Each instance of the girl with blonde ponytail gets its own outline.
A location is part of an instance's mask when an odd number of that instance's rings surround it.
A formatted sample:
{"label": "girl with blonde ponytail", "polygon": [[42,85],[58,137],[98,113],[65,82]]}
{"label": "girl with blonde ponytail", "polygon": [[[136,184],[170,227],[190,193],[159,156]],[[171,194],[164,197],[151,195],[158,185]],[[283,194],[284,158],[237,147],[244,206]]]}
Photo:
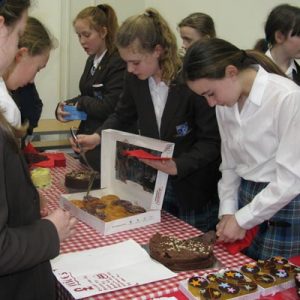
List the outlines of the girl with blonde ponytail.
{"label": "girl with blonde ponytail", "polygon": [[[117,16],[113,8],[107,4],[99,4],[101,5],[87,7],[78,13],[73,22],[73,25],[81,46],[88,55],[85,67],[79,83],[80,95],[70,99],[60,102],[56,109],[56,116],[59,121],[64,122],[68,122],[68,112],[64,111],[64,105],[75,105],[79,111],[85,112],[88,115],[86,120],[81,121],[77,134],[91,134],[100,126],[101,126],[108,116],[113,112],[123,88],[123,83],[125,68],[125,64],[120,57],[115,45],[115,41],[118,24]],[[89,163],[95,170],[100,171],[100,147],[97,147],[85,154]]]}

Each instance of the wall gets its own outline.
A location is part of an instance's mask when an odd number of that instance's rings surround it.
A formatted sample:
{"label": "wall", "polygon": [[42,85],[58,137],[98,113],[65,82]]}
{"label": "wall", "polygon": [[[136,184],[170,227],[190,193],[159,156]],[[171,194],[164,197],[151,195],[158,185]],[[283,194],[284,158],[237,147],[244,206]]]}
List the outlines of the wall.
{"label": "wall", "polygon": [[165,17],[175,32],[178,38],[178,45],[182,44],[175,25],[183,18],[189,14],[197,11],[204,12],[212,16],[215,22],[218,37],[226,39],[242,48],[252,48],[256,40],[264,36],[263,29],[265,20],[270,10],[275,6],[282,3],[288,3],[292,5],[300,6],[300,0],[294,0],[285,1],[275,0],[228,0],[224,1],[220,0],[113,0],[102,1],[82,0],[33,0],[35,4],[31,10],[31,14],[37,17],[47,25],[51,32],[55,35],[59,42],[59,47],[53,51],[47,67],[37,77],[36,82],[41,96],[44,102],[44,106],[42,118],[54,118],[54,111],[58,101],[76,96],[79,92],[78,85],[79,81],[87,56],[81,48],[78,42],[77,37],[73,30],[72,21],[78,12],[83,8],[90,5],[95,5],[99,3],[108,3],[114,7],[118,15],[120,22],[129,16],[135,14],[142,12],[146,7],[153,7],[159,10],[161,14]]}

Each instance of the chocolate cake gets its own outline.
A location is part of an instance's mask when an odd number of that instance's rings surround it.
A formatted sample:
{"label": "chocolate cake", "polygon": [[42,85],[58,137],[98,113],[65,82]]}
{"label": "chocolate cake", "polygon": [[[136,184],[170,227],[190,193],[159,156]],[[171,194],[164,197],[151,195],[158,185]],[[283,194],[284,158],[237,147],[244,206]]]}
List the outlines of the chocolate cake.
{"label": "chocolate cake", "polygon": [[[90,170],[73,170],[65,175],[65,186],[69,188],[75,189],[86,190],[90,181],[91,175],[92,174]],[[100,186],[100,175],[101,174],[97,173],[92,188],[99,188]]]}
{"label": "chocolate cake", "polygon": [[154,234],[150,239],[149,244],[150,256],[154,259],[158,261],[170,269],[174,271],[183,271],[197,269],[209,268],[214,264],[215,260],[213,253],[213,247],[215,239],[211,232],[203,236],[191,239],[183,240],[178,239],[174,237],[159,234],[159,233]]}

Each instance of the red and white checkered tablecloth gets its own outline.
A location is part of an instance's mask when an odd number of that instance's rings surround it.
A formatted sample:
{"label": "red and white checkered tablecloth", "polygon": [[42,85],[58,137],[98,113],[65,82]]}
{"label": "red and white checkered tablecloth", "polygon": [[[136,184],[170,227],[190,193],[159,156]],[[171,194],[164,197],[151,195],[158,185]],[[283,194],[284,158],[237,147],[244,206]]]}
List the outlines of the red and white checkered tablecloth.
{"label": "red and white checkered tablecloth", "polygon": [[[175,236],[182,239],[188,238],[199,235],[199,231],[188,224],[165,212],[162,212],[162,219],[160,223],[150,225],[140,228],[104,236],[100,234],[86,224],[79,222],[77,226],[77,232],[73,237],[61,244],[61,253],[66,253],[80,251],[114,244],[131,238],[140,244],[147,244],[150,237],[156,232]],[[183,280],[195,274],[195,271],[180,272],[176,277],[166,280],[120,290],[88,298],[88,300],[96,299],[119,300],[142,300],[160,297],[178,290],[178,283]],[[41,194],[48,199],[48,206],[50,210],[56,208],[61,194],[68,192],[64,186],[64,174],[72,170],[83,168],[79,161],[67,155],[67,166],[63,168],[54,168],[51,170],[52,180],[51,187],[40,190]],[[214,253],[217,259],[226,267],[236,267],[251,261],[251,259],[239,253],[235,255],[230,254],[220,245],[216,245],[214,249]],[[58,283],[58,299],[73,299],[71,295]],[[196,273],[200,275],[211,270],[204,270]]]}

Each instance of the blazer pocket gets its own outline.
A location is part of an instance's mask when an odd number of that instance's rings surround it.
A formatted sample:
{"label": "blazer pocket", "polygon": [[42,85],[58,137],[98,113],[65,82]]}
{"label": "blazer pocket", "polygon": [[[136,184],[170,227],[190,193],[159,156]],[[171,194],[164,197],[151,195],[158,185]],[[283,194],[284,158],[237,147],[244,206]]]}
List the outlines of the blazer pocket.
{"label": "blazer pocket", "polygon": [[185,122],[181,124],[176,126],[176,132],[175,137],[184,137],[190,133],[192,129],[189,127],[188,122]]}

